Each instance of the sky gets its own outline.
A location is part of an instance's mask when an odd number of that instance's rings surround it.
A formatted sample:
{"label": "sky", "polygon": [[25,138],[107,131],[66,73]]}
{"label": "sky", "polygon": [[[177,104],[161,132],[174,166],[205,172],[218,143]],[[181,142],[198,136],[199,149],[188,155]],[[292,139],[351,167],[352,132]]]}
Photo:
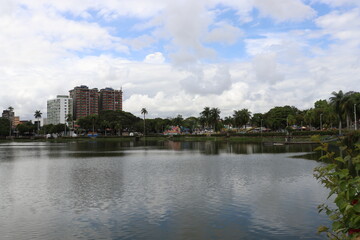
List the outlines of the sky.
{"label": "sky", "polygon": [[123,90],[123,110],[139,116],[142,108],[147,108],[148,118],[163,117],[174,117],[180,114],[184,117],[198,116],[205,106],[220,108],[222,117],[233,115],[234,110],[246,108],[253,113],[263,113],[276,106],[292,105],[302,110],[312,107],[316,100],[330,98],[332,91],[360,91],[360,0],[161,0],[60,0],[0,0],[0,108],[5,109],[12,106],[21,120],[33,119],[35,110],[40,110],[46,118],[46,100],[66,94],[76,86],[85,85],[91,88],[100,88],[110,87]]}

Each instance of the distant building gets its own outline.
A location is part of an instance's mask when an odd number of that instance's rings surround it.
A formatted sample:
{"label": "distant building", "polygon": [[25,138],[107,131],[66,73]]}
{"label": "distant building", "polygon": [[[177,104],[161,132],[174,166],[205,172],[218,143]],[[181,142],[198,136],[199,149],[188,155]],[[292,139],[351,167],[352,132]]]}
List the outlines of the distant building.
{"label": "distant building", "polygon": [[176,126],[172,126],[162,134],[167,135],[179,135],[181,134],[181,130],[180,127]]}
{"label": "distant building", "polygon": [[14,116],[12,124],[13,127],[15,127],[20,124],[20,117],[18,116]]}
{"label": "distant building", "polygon": [[104,88],[106,89],[101,89],[99,93],[99,107],[100,111],[103,110],[111,110],[115,111],[118,110],[122,110],[122,90],[115,90],[112,88]]}
{"label": "distant building", "polygon": [[96,88],[90,89],[86,86],[85,85],[81,85],[69,91],[70,92],[70,96],[73,100],[73,118],[74,120],[86,116],[93,114],[98,114],[99,108],[99,96],[98,89]]}
{"label": "distant building", "polygon": [[122,110],[122,90],[115,90],[112,88],[105,88],[100,90],[99,92],[97,88],[90,89],[84,85],[80,85],[69,91],[70,96],[73,100],[73,119],[76,120],[82,117],[87,116],[93,114],[98,114],[102,110]]}
{"label": "distant building", "polygon": [[14,128],[19,124],[19,122],[20,117],[19,116],[15,116],[15,114],[12,110],[6,109],[7,110],[3,110],[2,115],[2,117],[10,120],[11,121],[11,125],[13,129]]}
{"label": "distant building", "polygon": [[6,109],[8,110],[3,110],[2,115],[3,118],[9,119],[13,119],[15,114],[14,113],[12,110],[10,110]]}
{"label": "distant building", "polygon": [[[47,101],[47,124],[55,124],[53,125],[60,124],[64,124],[66,123],[67,115],[69,114],[73,114],[73,99],[66,95],[57,95],[56,99],[51,99]],[[39,122],[39,119],[35,120]]]}

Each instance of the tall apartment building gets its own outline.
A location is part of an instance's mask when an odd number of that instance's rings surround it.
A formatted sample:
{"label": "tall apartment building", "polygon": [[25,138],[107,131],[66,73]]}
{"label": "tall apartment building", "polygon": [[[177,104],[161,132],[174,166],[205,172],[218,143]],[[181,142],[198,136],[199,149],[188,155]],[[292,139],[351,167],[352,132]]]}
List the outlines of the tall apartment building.
{"label": "tall apartment building", "polygon": [[90,89],[86,86],[84,85],[80,85],[82,86],[78,86],[73,89],[68,92],[70,92],[70,96],[73,100],[73,118],[76,119],[93,114],[98,114],[99,110],[99,96],[98,89],[96,88]]}
{"label": "tall apartment building", "polygon": [[11,121],[11,125],[13,129],[14,128],[19,124],[19,116],[15,116],[15,114],[13,110],[5,109],[7,110],[3,110],[2,114],[2,118],[5,118],[10,120]]}
{"label": "tall apartment building", "polygon": [[122,90],[115,90],[112,88],[104,88],[106,89],[101,89],[99,93],[99,109],[102,110],[111,110],[115,111],[118,110],[122,110]]}
{"label": "tall apartment building", "polygon": [[8,109],[4,110],[3,110],[2,114],[2,118],[11,119],[13,119],[15,115],[13,111]]}
{"label": "tall apartment building", "polygon": [[47,101],[47,124],[55,124],[53,125],[60,124],[64,124],[66,123],[67,115],[69,114],[73,114],[73,99],[66,95],[57,95],[56,99],[51,99]]}

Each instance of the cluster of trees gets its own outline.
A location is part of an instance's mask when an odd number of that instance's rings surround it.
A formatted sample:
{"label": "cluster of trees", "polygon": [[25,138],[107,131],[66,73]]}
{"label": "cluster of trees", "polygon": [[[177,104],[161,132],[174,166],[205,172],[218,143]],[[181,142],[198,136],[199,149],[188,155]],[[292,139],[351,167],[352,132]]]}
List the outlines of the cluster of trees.
{"label": "cluster of trees", "polygon": [[160,118],[145,120],[148,122],[146,130],[150,132],[157,132],[167,125],[174,125],[183,126],[191,129],[200,128],[211,128],[217,131],[227,125],[236,128],[242,128],[247,125],[258,127],[262,126],[274,130],[284,129],[289,126],[295,125],[300,126],[308,126],[309,128],[324,129],[334,128],[338,126],[340,133],[344,122],[349,130],[356,121],[355,116],[356,112],[360,112],[360,93],[351,91],[344,93],[340,90],[339,92],[333,92],[329,100],[319,100],[315,102],[314,107],[304,110],[300,110],[293,106],[280,106],[272,108],[267,113],[256,113],[252,114],[248,109],[235,110],[231,116],[227,116],[221,120],[220,116],[221,110],[216,108],[205,107],[198,117],[191,117],[184,119],[179,115],[175,118],[162,119]]}
{"label": "cluster of trees", "polygon": [[[351,91],[345,93],[341,90],[338,92],[333,92],[331,96],[328,100],[319,100],[315,102],[314,107],[304,110],[300,110],[293,106],[279,106],[272,108],[266,113],[252,113],[246,108],[234,111],[232,115],[220,118],[221,109],[216,108],[205,107],[198,117],[192,116],[184,119],[181,114],[173,118],[163,118],[145,119],[148,112],[145,107],[139,112],[143,115],[143,119],[135,116],[131,112],[117,111],[103,111],[96,115],[91,115],[78,119],[74,122],[71,115],[67,115],[67,127],[63,124],[53,125],[47,125],[40,129],[39,120],[36,125],[30,122],[25,124],[18,125],[16,130],[21,134],[38,132],[39,133],[59,133],[75,129],[78,133],[92,131],[97,132],[101,132],[105,135],[120,135],[124,132],[162,133],[171,126],[180,126],[192,132],[198,129],[211,129],[217,132],[226,126],[237,128],[243,128],[244,126],[265,127],[276,131],[293,125],[302,126],[307,126],[311,128],[324,129],[338,127],[340,131],[345,124],[348,129],[355,125],[355,113],[358,112],[360,117],[360,93]],[[10,123],[8,119],[0,118],[0,135],[6,135],[9,133]],[[33,116],[37,119],[41,118],[42,114],[38,109]]]}
{"label": "cluster of trees", "polygon": [[337,127],[338,125],[340,130],[345,122],[348,129],[354,126],[355,118],[354,113],[360,110],[360,93],[356,92],[333,92],[329,100],[319,100],[315,102],[314,107],[304,110],[300,110],[293,106],[279,106],[272,108],[267,113],[256,113],[252,114],[248,109],[235,110],[231,116],[226,116],[223,120],[220,116],[221,110],[218,108],[205,107],[198,117],[192,116],[184,119],[181,114],[173,118],[163,118],[145,119],[148,112],[145,108],[141,109],[143,119],[136,117],[130,113],[120,111],[116,112],[112,111],[106,111],[102,112],[98,115],[92,115],[78,120],[77,123],[83,130],[92,130],[96,131],[101,130],[106,134],[108,133],[103,129],[108,129],[110,134],[121,134],[122,131],[134,131],[148,133],[160,133],[165,131],[170,126],[180,126],[187,129],[191,132],[197,129],[211,129],[218,131],[226,126],[230,126],[234,128],[243,128],[248,125],[255,127],[265,127],[274,130],[284,129],[289,126],[308,126],[309,128],[326,129]]}
{"label": "cluster of trees", "polygon": [[93,114],[79,119],[75,122],[78,126],[78,133],[91,131],[94,132],[102,131],[105,135],[109,134],[114,135],[121,135],[123,131],[127,131],[132,132],[141,131],[143,123],[141,119],[128,112],[122,111],[117,111],[105,110],[107,111],[102,111],[97,115]]}
{"label": "cluster of trees", "polygon": [[337,127],[341,130],[344,123],[349,130],[355,124],[355,113],[360,111],[360,93],[351,91],[344,93],[341,91],[337,92],[333,92],[329,100],[319,100],[314,103],[314,107],[304,110],[300,110],[293,106],[280,106],[272,108],[267,113],[256,113],[252,114],[248,109],[235,110],[231,116],[227,116],[221,120],[220,116],[221,110],[216,108],[205,107],[198,117],[191,117],[184,119],[179,114],[176,118],[164,119],[159,118],[145,120],[150,123],[147,126],[147,131],[152,132],[157,132],[167,125],[175,125],[187,127],[191,129],[200,128],[211,128],[217,131],[225,126],[229,126],[237,128],[242,128],[247,125],[258,127],[262,126],[274,130],[284,129],[289,126],[295,125],[300,126],[308,126],[309,128],[326,129]]}
{"label": "cluster of trees", "polygon": [[40,110],[36,110],[34,114],[34,118],[35,117],[37,121],[33,124],[32,121],[28,121],[21,124],[19,124],[15,127],[12,123],[12,118],[10,115],[11,111],[12,113],[14,109],[11,105],[7,110],[10,112],[8,118],[1,117],[0,120],[0,136],[7,136],[16,134],[17,135],[25,136],[34,135],[37,131],[39,134],[40,127],[40,123],[39,119],[41,118],[42,114]]}

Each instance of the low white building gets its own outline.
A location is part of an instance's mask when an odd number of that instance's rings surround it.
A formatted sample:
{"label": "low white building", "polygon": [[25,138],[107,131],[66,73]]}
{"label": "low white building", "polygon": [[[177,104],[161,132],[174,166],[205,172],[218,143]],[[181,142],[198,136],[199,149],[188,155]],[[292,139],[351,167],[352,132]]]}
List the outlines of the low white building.
{"label": "low white building", "polygon": [[47,101],[47,124],[55,124],[53,125],[60,124],[67,124],[66,120],[68,115],[69,114],[73,115],[73,99],[66,95],[57,95],[56,99],[51,99]]}

